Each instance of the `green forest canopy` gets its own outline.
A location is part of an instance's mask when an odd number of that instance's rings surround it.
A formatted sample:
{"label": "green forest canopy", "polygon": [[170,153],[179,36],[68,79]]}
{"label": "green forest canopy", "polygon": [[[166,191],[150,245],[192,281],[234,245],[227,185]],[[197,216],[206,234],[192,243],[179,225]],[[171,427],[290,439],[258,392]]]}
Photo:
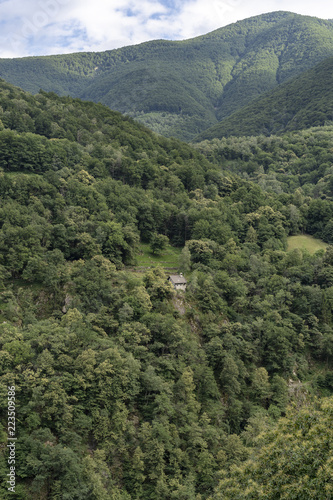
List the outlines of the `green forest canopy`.
{"label": "green forest canopy", "polygon": [[[7,387],[15,385],[18,421],[17,474],[16,498],[23,499],[187,499],[221,498],[225,488],[231,498],[239,498],[239,484],[272,499],[281,491],[281,470],[285,475],[281,434],[300,425],[296,416],[287,409],[290,402],[301,408],[300,416],[308,423],[304,437],[292,431],[285,446],[299,449],[299,460],[311,468],[311,473],[294,465],[287,479],[301,499],[316,481],[329,492],[328,466],[325,439],[318,433],[313,454],[304,445],[313,430],[327,426],[333,389],[332,370],[333,247],[312,254],[301,250],[287,251],[287,237],[305,232],[331,243],[333,210],[328,166],[315,165],[316,151],[322,161],[331,133],[330,127],[291,134],[281,138],[237,138],[203,144],[201,151],[179,141],[162,137],[102,105],[40,91],[35,97],[2,81],[0,85],[1,124],[0,137],[0,303],[1,423],[6,423]],[[179,267],[189,279],[186,294],[176,296],[162,268],[136,269],[140,241],[149,246],[157,235],[165,236],[180,252]],[[282,163],[287,175],[302,179],[296,189],[288,182],[280,182],[281,190],[260,183],[255,170],[261,165],[275,173]],[[2,425],[1,498],[11,498],[7,488],[6,425]],[[311,175],[324,181],[324,190],[307,187]],[[262,464],[270,463],[273,487],[264,479]],[[270,444],[276,442],[282,452],[272,462]],[[241,165],[253,165],[245,177]],[[316,489],[311,498],[322,498]],[[319,457],[318,467],[312,463]]]}
{"label": "green forest canopy", "polygon": [[331,83],[333,72],[333,58],[328,58],[311,69],[294,78],[261,96],[212,127],[200,134],[197,140],[220,138],[228,136],[250,136],[263,134],[267,136],[293,130],[300,130],[312,127],[325,125],[333,120],[333,92]]}

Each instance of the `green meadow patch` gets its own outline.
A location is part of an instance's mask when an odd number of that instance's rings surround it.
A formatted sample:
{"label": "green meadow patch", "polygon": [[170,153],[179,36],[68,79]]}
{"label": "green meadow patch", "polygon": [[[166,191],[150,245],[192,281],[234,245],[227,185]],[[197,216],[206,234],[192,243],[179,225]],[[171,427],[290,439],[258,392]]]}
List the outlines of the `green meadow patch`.
{"label": "green meadow patch", "polygon": [[173,247],[170,245],[166,246],[168,247],[160,253],[155,255],[151,252],[151,248],[149,244],[140,243],[139,253],[137,256],[137,265],[146,267],[155,266],[159,266],[167,268],[178,268],[179,262],[179,256],[182,249]]}
{"label": "green meadow patch", "polygon": [[299,235],[295,236],[291,236],[287,238],[288,247],[287,245],[287,252],[296,249],[302,249],[307,250],[311,254],[312,254],[319,250],[325,250],[328,245],[321,240],[313,237],[309,235]]}

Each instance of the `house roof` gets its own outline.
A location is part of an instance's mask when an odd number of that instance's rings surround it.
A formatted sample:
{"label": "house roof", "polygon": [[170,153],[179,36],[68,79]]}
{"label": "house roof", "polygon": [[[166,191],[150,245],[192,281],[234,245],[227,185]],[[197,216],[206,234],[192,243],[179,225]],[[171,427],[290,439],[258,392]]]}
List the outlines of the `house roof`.
{"label": "house roof", "polygon": [[183,275],[170,275],[169,278],[174,284],[186,284],[187,282],[187,281]]}

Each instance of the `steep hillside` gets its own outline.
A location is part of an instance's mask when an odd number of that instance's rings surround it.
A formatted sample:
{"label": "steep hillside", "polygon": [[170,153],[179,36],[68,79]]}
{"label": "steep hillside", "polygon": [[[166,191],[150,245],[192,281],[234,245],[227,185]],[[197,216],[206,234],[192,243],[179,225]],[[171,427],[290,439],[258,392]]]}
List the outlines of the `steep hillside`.
{"label": "steep hillside", "polygon": [[333,119],[333,58],[328,58],[303,74],[279,86],[265,95],[260,97],[214,126],[200,134],[197,140],[220,138],[224,136],[241,136],[262,134],[267,135],[293,130],[299,130],[315,126],[320,126]]}
{"label": "steep hillside", "polygon": [[[218,165],[223,165],[228,172],[240,175],[245,179],[256,182],[265,190],[277,193],[292,193],[296,191],[305,195],[317,198],[333,200],[333,183],[332,178],[333,166],[333,124],[325,126],[310,128],[305,130],[289,132],[284,134],[267,136],[262,135],[243,137],[232,136],[199,143],[196,146],[205,156]],[[328,241],[333,242],[331,235]]]}
{"label": "steep hillside", "polygon": [[237,110],[258,96],[290,78],[301,73],[327,57],[333,55],[333,22],[286,12],[277,12],[250,18],[187,41],[173,42],[160,40],[100,53],[89,53],[44,57],[35,57],[0,61],[0,76],[36,94],[41,89],[104,103],[113,109],[129,114],[154,130],[167,136],[172,135],[188,140]]}
{"label": "steep hillside", "polygon": [[[229,171],[225,142],[209,155],[175,139],[164,138],[103,105],[45,92],[33,96],[0,80],[0,499],[175,500],[224,498],[227,490],[229,498],[242,498],[241,486],[249,498],[281,496],[289,485],[300,498],[322,498],[321,492],[331,487],[330,454],[325,429],[331,420],[332,404],[333,382],[332,371],[333,247],[312,254],[299,248],[287,252],[287,236],[303,232],[333,242],[333,200],[311,198],[311,192],[270,192]],[[318,132],[312,148],[310,132],[278,143],[276,156],[267,151],[269,139],[253,138],[252,145],[233,137],[233,147],[252,153],[252,163],[290,157],[308,155],[308,168],[289,163],[295,174],[315,175],[315,158],[322,162],[331,143],[331,130],[326,128],[322,138]],[[137,268],[138,254],[148,248],[155,253],[169,242],[179,256],[179,269],[187,278],[187,291],[175,292],[161,267]],[[17,438],[10,450],[13,469],[9,469],[8,431]],[[329,152],[321,173],[329,178],[331,157]],[[261,471],[268,460],[271,482]],[[297,458],[290,467],[289,456],[296,448]],[[8,476],[15,485],[14,492],[8,490]],[[294,403],[295,411],[290,414],[289,403]],[[13,432],[13,413],[18,418]]]}

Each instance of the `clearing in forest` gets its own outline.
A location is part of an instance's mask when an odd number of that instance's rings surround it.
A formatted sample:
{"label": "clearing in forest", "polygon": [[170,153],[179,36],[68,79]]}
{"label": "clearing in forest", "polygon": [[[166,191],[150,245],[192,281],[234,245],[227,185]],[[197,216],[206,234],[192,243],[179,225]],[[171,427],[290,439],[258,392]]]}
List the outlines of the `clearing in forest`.
{"label": "clearing in forest", "polygon": [[315,253],[317,251],[322,249],[326,249],[328,245],[321,240],[313,237],[309,235],[299,235],[295,236],[291,236],[287,238],[288,247],[287,245],[287,252],[298,248],[306,250],[311,254]]}
{"label": "clearing in forest", "polygon": [[167,247],[159,253],[154,255],[151,251],[150,245],[148,244],[140,243],[140,248],[139,255],[137,255],[137,266],[142,267],[151,267],[160,266],[166,269],[177,269],[179,265],[179,258],[182,248],[177,248],[167,244]]}

